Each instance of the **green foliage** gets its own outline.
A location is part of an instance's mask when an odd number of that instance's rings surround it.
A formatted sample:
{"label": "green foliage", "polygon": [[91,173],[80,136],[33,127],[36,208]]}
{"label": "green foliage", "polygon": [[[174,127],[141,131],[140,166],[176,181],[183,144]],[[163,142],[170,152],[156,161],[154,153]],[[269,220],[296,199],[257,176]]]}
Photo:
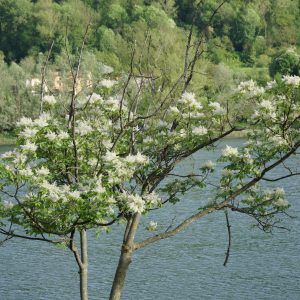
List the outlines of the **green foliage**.
{"label": "green foliage", "polygon": [[34,4],[28,0],[10,1],[12,0],[0,0],[0,49],[4,52],[6,61],[19,60],[27,55],[32,45],[36,43],[36,28],[32,13]]}
{"label": "green foliage", "polygon": [[300,74],[300,55],[298,54],[293,50],[289,49],[285,51],[282,51],[274,57],[270,65],[270,74],[273,78],[276,74],[285,75],[296,75]]}
{"label": "green foliage", "polygon": [[[294,58],[287,58],[281,55],[283,46],[299,43],[299,8],[296,1],[271,0],[263,1],[228,1],[221,6],[213,19],[212,14],[222,2],[215,0],[204,1],[170,0],[66,0],[62,1],[44,0],[0,0],[0,49],[4,54],[4,60],[9,64],[13,62],[20,63],[23,74],[17,90],[22,100],[23,112],[31,114],[31,106],[37,99],[24,90],[24,83],[27,79],[40,78],[42,65],[50,45],[54,42],[49,64],[50,77],[55,78],[54,74],[69,72],[67,63],[61,63],[66,60],[65,48],[67,43],[69,54],[76,60],[86,27],[90,23],[86,44],[88,50],[94,57],[90,66],[90,70],[104,62],[119,73],[128,72],[133,50],[136,54],[135,72],[158,76],[167,82],[174,79],[183,69],[182,57],[184,57],[189,27],[194,22],[193,44],[197,41],[197,37],[202,34],[205,40],[204,59],[195,66],[197,70],[194,75],[198,82],[193,88],[206,91],[208,97],[216,96],[216,91],[224,90],[217,82],[204,75],[201,70],[212,69],[210,63],[227,65],[233,70],[240,69],[247,70],[237,73],[236,78],[253,78],[265,83],[269,77],[267,70],[273,57],[270,73],[272,77],[277,72],[283,74],[298,74],[297,64]],[[1,130],[10,130],[16,118],[13,114],[19,115],[15,96],[16,92],[12,78],[9,74],[1,83],[2,95],[0,115]],[[3,65],[2,73],[9,72],[9,67]],[[273,46],[280,47],[274,50]],[[91,71],[95,76],[97,72]]]}

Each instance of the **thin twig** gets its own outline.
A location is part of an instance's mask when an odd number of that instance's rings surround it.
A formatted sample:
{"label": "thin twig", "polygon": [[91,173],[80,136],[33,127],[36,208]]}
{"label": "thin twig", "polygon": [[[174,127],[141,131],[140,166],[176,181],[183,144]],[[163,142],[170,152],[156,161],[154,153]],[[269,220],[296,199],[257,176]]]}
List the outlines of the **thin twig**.
{"label": "thin twig", "polygon": [[227,228],[228,236],[228,245],[225,259],[223,265],[224,266],[226,266],[230,255],[231,243],[231,226],[229,222],[228,211],[226,210],[224,211],[225,215]]}

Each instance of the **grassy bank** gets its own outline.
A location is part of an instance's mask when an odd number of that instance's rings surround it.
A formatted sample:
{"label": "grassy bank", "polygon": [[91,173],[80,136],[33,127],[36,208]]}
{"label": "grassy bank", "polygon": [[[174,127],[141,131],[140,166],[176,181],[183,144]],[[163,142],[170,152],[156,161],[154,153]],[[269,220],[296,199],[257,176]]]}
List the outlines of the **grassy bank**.
{"label": "grassy bank", "polygon": [[14,136],[6,134],[1,134],[0,132],[0,145],[5,145],[14,144],[15,142],[16,141]]}

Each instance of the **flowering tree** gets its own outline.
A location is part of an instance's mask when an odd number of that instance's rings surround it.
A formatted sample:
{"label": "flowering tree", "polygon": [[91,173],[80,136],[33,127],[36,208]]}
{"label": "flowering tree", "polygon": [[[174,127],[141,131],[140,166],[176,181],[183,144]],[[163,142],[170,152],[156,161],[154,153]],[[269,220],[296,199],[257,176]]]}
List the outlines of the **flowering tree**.
{"label": "flowering tree", "polygon": [[[289,205],[284,198],[284,191],[280,189],[265,191],[258,185],[261,180],[277,180],[299,174],[290,168],[279,178],[267,178],[267,173],[295,154],[300,145],[299,134],[300,120],[299,77],[285,76],[281,81],[268,83],[265,88],[259,87],[252,81],[241,83],[230,99],[221,103],[196,95],[190,91],[199,58],[205,50],[205,33],[195,38],[192,24],[188,37],[184,59],[184,69],[175,82],[170,83],[168,77],[147,68],[143,73],[140,61],[144,53],[133,52],[130,69],[127,76],[121,76],[117,82],[108,78],[100,82],[99,94],[91,93],[84,95],[76,92],[81,58],[71,72],[73,83],[71,97],[65,99],[42,94],[41,113],[37,119],[22,118],[18,124],[18,140],[16,149],[1,156],[0,164],[0,192],[3,197],[0,202],[0,232],[9,238],[16,237],[65,244],[72,251],[79,267],[81,300],[88,300],[87,284],[88,260],[86,231],[92,228],[105,228],[115,223],[126,223],[120,257],[110,295],[111,300],[120,299],[126,275],[134,252],[152,243],[175,235],[197,220],[213,212],[230,209],[253,217],[261,229],[268,231],[277,223],[277,215],[285,212]],[[135,241],[141,217],[150,212],[154,213],[168,203],[177,203],[190,189],[206,189],[216,164],[220,163],[219,183],[215,185],[211,200],[199,202],[199,210],[178,225],[144,240]],[[176,166],[198,151],[213,150],[216,143],[236,131],[246,131],[249,139],[240,149],[226,146],[217,162],[208,161],[198,169],[190,170],[189,174],[176,174]],[[76,247],[74,237],[77,231],[80,237],[80,252]],[[157,231],[155,222],[149,222],[148,230]],[[227,1],[222,1],[210,18],[209,23],[218,10]]]}
{"label": "flowering tree", "polygon": [[[229,209],[253,217],[261,229],[268,231],[276,224],[278,214],[285,212],[289,205],[285,199],[283,189],[263,190],[258,183],[263,180],[275,181],[299,174],[290,168],[279,178],[267,178],[267,173],[295,154],[300,145],[299,135],[300,121],[300,77],[284,76],[281,81],[268,83],[265,88],[259,87],[252,81],[241,83],[231,99],[223,104],[196,97],[193,93],[185,92],[179,96],[162,91],[149,100],[152,82],[144,78],[138,78],[131,74],[128,78],[117,83],[109,80],[102,82],[101,95],[93,94],[86,97],[73,97],[68,105],[62,100],[58,101],[52,96],[44,96],[43,101],[43,111],[37,119],[22,118],[18,124],[19,137],[16,149],[2,155],[0,167],[1,193],[13,201],[0,201],[1,233],[9,237],[20,237],[56,243],[65,243],[74,254],[80,270],[82,300],[87,298],[87,249],[86,230],[97,227],[105,227],[124,219],[126,224],[120,258],[112,288],[110,299],[120,299],[125,277],[134,252],[152,243],[175,235],[197,220],[216,211]],[[175,174],[174,168],[183,160],[204,149],[213,149],[215,143],[233,132],[244,130],[248,133],[248,141],[239,149],[226,145],[218,161],[223,167],[211,201],[199,203],[199,210],[175,227],[141,241],[136,241],[135,237],[141,218],[150,211],[161,208],[168,202],[175,203],[190,189],[204,189],[209,182],[210,175],[214,172],[216,162],[208,161],[198,170],[192,170],[187,174]],[[77,230],[80,234],[81,252],[76,249],[74,237]],[[147,229],[156,231],[156,223],[151,221]],[[118,87],[123,84],[121,95]],[[62,114],[61,106],[67,107]],[[235,107],[240,107],[238,116]]]}

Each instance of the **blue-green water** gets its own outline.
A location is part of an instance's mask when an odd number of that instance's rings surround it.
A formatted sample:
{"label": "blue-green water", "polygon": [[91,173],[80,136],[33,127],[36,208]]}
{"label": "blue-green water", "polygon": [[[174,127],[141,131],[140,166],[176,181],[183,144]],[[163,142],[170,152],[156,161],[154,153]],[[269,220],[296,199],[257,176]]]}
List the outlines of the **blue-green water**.
{"label": "blue-green water", "polygon": [[[227,234],[224,214],[220,212],[205,217],[175,237],[154,244],[137,252],[134,256],[127,278],[122,299],[127,300],[185,300],[208,299],[279,299],[300,299],[300,191],[300,178],[292,177],[280,183],[285,188],[288,200],[292,205],[289,213],[298,218],[288,219],[283,223],[292,230],[288,232],[278,230],[272,235],[263,233],[257,229],[251,229],[252,220],[244,216],[230,213],[233,236],[231,254],[227,267],[222,267],[227,245]],[[0,248],[0,300],[24,300],[61,299],[68,300],[79,299],[77,266],[71,253],[67,250],[57,248],[46,243],[20,240],[12,240]],[[89,252],[90,263],[89,284],[90,299],[108,299],[109,292],[118,258],[123,227],[114,227],[109,235],[103,234],[97,239],[92,231],[89,236],[90,245]],[[209,197],[209,192],[190,192],[179,205],[158,211],[142,223],[139,238],[150,235],[143,230],[150,219],[158,222],[161,230],[165,230],[175,217],[174,224],[183,219],[198,208],[200,200]],[[197,153],[193,160],[187,161],[181,168],[181,172],[204,160],[217,158],[217,153]],[[300,166],[298,158],[294,157],[289,163]],[[275,176],[283,173],[280,168],[271,173]],[[242,143],[237,140],[226,140],[232,145]],[[0,146],[0,152],[5,152],[9,147]]]}

